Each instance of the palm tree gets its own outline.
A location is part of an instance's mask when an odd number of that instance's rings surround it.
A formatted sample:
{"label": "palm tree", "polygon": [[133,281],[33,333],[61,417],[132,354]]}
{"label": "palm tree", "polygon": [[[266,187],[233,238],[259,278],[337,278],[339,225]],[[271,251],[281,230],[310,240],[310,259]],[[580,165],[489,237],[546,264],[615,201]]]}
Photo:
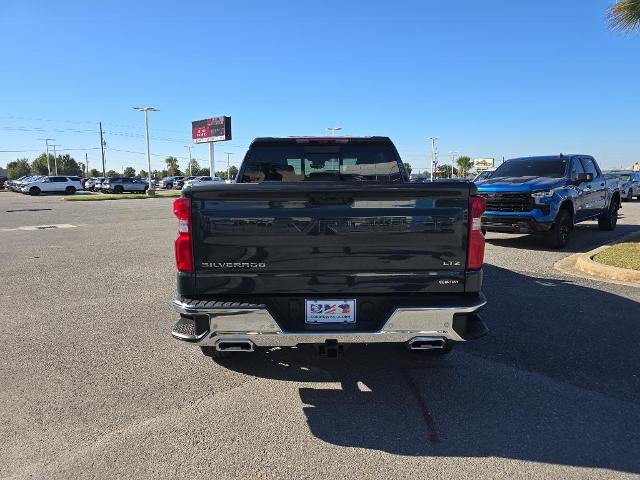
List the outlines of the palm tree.
{"label": "palm tree", "polygon": [[458,165],[461,177],[465,177],[467,174],[469,170],[473,165],[473,161],[472,163],[470,156],[461,156],[457,158],[456,163]]}
{"label": "palm tree", "polygon": [[608,15],[608,20],[610,27],[616,30],[629,31],[640,30],[640,0],[618,0],[614,5],[609,8]]}
{"label": "palm tree", "polygon": [[177,174],[178,170],[178,160],[176,157],[170,156],[165,159],[165,163],[166,163],[169,176],[173,176]]}

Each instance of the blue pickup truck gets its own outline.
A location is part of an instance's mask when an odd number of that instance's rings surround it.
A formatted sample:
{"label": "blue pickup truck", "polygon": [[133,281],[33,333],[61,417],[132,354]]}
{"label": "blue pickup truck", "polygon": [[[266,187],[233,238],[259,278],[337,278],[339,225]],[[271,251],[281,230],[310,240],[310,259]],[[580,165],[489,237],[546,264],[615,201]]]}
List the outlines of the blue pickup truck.
{"label": "blue pickup truck", "polygon": [[478,193],[486,199],[486,211],[482,218],[483,231],[542,234],[546,237],[548,244],[554,248],[564,248],[568,243],[573,226],[579,222],[597,219],[600,230],[612,230],[616,227],[621,198],[617,182],[608,181],[603,175],[593,156],[579,154],[561,155],[516,158],[505,161],[489,178],[477,183]]}

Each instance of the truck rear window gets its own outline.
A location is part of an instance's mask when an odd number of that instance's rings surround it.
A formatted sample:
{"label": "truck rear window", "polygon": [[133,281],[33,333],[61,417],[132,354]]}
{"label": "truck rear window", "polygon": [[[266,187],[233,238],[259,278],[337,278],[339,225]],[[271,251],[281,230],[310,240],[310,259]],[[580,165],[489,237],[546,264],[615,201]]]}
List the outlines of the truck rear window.
{"label": "truck rear window", "polygon": [[269,144],[252,146],[244,160],[241,183],[256,183],[268,181],[292,182],[309,181],[356,181],[379,182],[403,182],[403,174],[400,170],[398,156],[394,149],[386,144],[346,144],[333,145],[305,145]]}

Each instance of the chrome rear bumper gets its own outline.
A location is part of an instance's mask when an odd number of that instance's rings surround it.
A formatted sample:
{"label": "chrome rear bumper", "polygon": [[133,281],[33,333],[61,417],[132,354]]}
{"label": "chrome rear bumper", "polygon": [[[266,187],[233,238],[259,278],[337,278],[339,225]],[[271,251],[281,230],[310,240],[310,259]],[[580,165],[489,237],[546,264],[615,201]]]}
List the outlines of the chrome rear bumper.
{"label": "chrome rear bumper", "polygon": [[[486,304],[486,298],[481,293],[476,301],[463,307],[452,306],[396,308],[380,330],[363,332],[353,331],[289,332],[283,331],[266,307],[238,308],[207,308],[191,306],[174,299],[173,306],[183,316],[190,316],[206,317],[206,325],[203,331],[176,328],[177,323],[172,333],[175,338],[202,346],[214,346],[220,341],[236,340],[240,341],[249,340],[258,347],[293,346],[301,344],[321,344],[329,340],[341,343],[406,343],[416,337],[438,337],[459,342],[479,337],[485,334],[488,330],[476,312]],[[460,322],[465,322],[464,331],[454,325],[458,315]]]}

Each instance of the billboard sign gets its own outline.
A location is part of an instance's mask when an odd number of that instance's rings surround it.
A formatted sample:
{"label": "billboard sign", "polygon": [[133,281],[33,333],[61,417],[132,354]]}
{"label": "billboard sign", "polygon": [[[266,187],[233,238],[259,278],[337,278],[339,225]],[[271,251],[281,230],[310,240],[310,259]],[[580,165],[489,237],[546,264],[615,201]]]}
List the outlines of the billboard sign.
{"label": "billboard sign", "polygon": [[192,122],[192,138],[194,143],[204,143],[231,140],[231,117],[223,116],[195,121]]}
{"label": "billboard sign", "polygon": [[475,159],[473,162],[473,166],[475,167],[477,171],[480,171],[489,169],[494,168],[494,159],[492,158],[478,158],[480,159]]}

